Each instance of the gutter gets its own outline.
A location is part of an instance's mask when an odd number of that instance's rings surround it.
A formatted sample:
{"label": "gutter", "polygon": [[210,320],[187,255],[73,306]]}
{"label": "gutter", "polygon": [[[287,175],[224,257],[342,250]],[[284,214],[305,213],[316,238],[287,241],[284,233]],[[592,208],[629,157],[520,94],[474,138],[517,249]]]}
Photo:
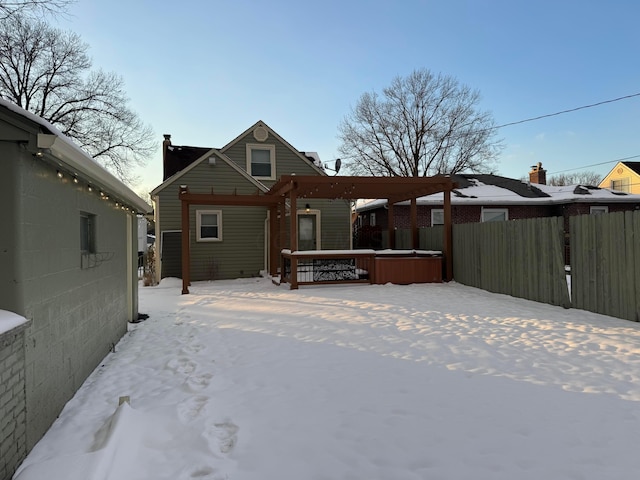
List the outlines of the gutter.
{"label": "gutter", "polygon": [[93,186],[101,189],[115,198],[131,207],[138,213],[144,214],[152,212],[152,207],[118,179],[85,153],[81,149],[56,135],[39,133],[37,140],[38,148],[48,152],[53,156],[61,168],[67,171],[72,175],[82,177]]}

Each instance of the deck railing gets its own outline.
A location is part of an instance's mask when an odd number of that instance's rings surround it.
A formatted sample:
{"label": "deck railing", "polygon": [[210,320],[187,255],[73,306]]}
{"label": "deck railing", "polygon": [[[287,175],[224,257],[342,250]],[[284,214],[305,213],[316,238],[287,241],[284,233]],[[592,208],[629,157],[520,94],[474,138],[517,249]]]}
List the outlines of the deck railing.
{"label": "deck railing", "polygon": [[442,252],[413,250],[405,251],[384,250],[380,251],[362,249],[344,251],[340,250],[298,251],[282,250],[281,255],[281,273],[280,282],[289,283],[291,289],[296,289],[299,285],[351,283],[363,283],[380,284],[390,282],[404,284],[411,283],[442,282]]}
{"label": "deck railing", "polygon": [[374,266],[375,250],[361,250],[341,251],[337,250],[307,251],[298,251],[282,250],[281,255],[281,281],[289,284],[293,290],[300,285],[348,283],[371,283],[374,276]]}

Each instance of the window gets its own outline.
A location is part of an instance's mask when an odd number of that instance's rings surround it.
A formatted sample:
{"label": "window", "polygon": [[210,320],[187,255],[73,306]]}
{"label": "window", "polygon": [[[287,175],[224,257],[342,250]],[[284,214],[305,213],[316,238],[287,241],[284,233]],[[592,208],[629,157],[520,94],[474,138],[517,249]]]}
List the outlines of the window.
{"label": "window", "polygon": [[508,209],[504,208],[486,208],[482,207],[481,222],[500,221],[504,221],[508,220]]}
{"label": "window", "polygon": [[615,180],[611,180],[611,189],[614,190],[622,192],[630,193],[630,179],[631,178],[627,177],[626,178],[622,178]]}
{"label": "window", "polygon": [[432,226],[439,225],[444,225],[444,210],[442,209],[432,209],[431,212],[431,224]]}
{"label": "window", "polygon": [[196,213],[196,219],[197,241],[205,242],[208,241],[222,241],[222,213],[218,210],[198,210]]}
{"label": "window", "polygon": [[370,213],[369,221],[369,225],[372,226],[376,226],[376,214],[374,213]]}
{"label": "window", "polygon": [[80,212],[80,245],[82,253],[96,253],[96,216],[86,212]]}
{"label": "window", "polygon": [[275,145],[269,145],[247,144],[247,170],[253,177],[265,179],[275,179]]}
{"label": "window", "polygon": [[590,214],[597,214],[608,213],[608,206],[591,206],[590,209]]}

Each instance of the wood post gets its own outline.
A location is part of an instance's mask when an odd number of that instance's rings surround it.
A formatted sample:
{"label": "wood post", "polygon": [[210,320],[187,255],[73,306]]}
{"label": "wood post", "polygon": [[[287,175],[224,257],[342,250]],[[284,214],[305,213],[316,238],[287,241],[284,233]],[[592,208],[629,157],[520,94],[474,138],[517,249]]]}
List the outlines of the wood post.
{"label": "wood post", "polygon": [[[181,199],[181,248],[182,278],[182,294],[188,294],[189,292],[188,286],[190,285],[190,251],[189,232],[190,228],[189,207],[189,202],[182,198]],[[188,186],[180,186],[180,196],[188,193]]]}
{"label": "wood post", "polygon": [[445,276],[444,280],[448,282],[453,279],[452,246],[452,223],[451,200],[451,190],[444,190],[444,210],[443,251],[443,255],[445,263]]}

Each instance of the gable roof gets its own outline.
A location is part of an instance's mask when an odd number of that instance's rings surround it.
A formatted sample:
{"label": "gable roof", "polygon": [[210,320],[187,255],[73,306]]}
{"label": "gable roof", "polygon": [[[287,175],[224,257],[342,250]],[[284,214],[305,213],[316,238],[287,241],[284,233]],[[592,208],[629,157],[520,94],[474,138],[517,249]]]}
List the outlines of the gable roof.
{"label": "gable roof", "polygon": [[[628,194],[598,187],[578,185],[558,186],[535,184],[505,177],[487,174],[455,174],[450,177],[459,187],[452,191],[451,200],[452,205],[541,205],[575,203],[640,203],[640,195]],[[442,192],[417,198],[417,205],[442,205],[444,200]],[[387,199],[375,199],[362,204],[356,208],[359,212],[379,208],[387,203]],[[402,201],[401,205],[407,204]]]}
{"label": "gable roof", "polygon": [[223,153],[240,141],[248,134],[256,129],[261,127],[266,129],[269,135],[273,136],[298,156],[302,160],[310,164],[319,174],[326,175],[326,173],[319,162],[316,162],[317,153],[313,156],[307,154],[316,152],[301,152],[296,149],[263,121],[260,120],[248,128],[219,150]]}
{"label": "gable roof", "polygon": [[[160,185],[150,192],[152,195],[156,195],[167,187],[173,184],[182,177],[203,162],[208,160],[212,155],[224,162],[230,167],[255,186],[259,191],[266,192],[269,190],[264,184],[254,178],[241,168],[234,163],[228,156],[220,152],[220,150],[214,148],[206,149],[201,149],[197,147],[183,147],[187,149],[194,149],[186,154],[185,158],[189,156],[193,156],[198,153],[201,155],[184,168],[176,172],[175,174],[168,178]],[[196,150],[202,150],[202,152],[196,152]]]}
{"label": "gable roof", "polygon": [[40,131],[37,135],[36,151],[43,154],[41,158],[51,162],[55,167],[68,172],[69,174],[83,179],[95,187],[99,188],[124,204],[128,205],[138,213],[148,213],[153,210],[147,203],[122,182],[97,162],[54,126],[40,117],[0,97],[0,107],[37,125]]}
{"label": "gable roof", "polygon": [[620,162],[622,163],[637,174],[640,175],[640,162]]}

